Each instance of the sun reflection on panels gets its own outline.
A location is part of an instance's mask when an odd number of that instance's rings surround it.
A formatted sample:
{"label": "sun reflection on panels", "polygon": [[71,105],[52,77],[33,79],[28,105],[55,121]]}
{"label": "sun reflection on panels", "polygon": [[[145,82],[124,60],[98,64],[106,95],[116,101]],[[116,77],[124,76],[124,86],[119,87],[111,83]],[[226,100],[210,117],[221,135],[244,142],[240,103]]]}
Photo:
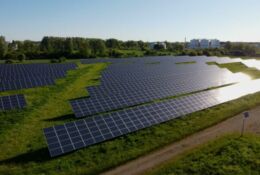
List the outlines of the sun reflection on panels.
{"label": "sun reflection on panels", "polygon": [[257,69],[260,70],[260,61],[253,59],[249,60],[243,60],[242,63],[246,65],[248,67],[252,67]]}
{"label": "sun reflection on panels", "polygon": [[253,79],[251,77],[243,73],[239,72],[240,73],[235,73],[231,76],[233,77],[230,77],[230,81],[233,81],[241,83],[244,82],[250,81]]}
{"label": "sun reflection on panels", "polygon": [[212,91],[214,95],[215,98],[221,103],[236,99],[249,94],[255,93],[259,91],[260,91],[260,79],[256,79],[258,80],[245,81],[241,83],[226,87],[214,90],[214,92]]}

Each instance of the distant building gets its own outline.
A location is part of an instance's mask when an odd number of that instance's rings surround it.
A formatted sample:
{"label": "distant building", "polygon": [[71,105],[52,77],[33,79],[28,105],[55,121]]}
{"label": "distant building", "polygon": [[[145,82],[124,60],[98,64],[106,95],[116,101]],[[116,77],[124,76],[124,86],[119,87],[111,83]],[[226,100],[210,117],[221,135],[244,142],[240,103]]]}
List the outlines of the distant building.
{"label": "distant building", "polygon": [[210,46],[210,41],[207,39],[203,39],[201,40],[200,41],[200,48],[204,48],[203,49],[211,47]]}
{"label": "distant building", "polygon": [[194,40],[191,40],[189,44],[189,48],[196,49],[194,48],[199,48],[200,46],[200,40],[196,39],[192,39]]}
{"label": "distant building", "polygon": [[192,39],[189,44],[189,48],[192,49],[201,49],[214,48],[218,48],[222,45],[220,45],[220,41],[216,39],[209,40],[207,39],[200,39],[202,40],[196,39]]}
{"label": "distant building", "polygon": [[151,42],[150,44],[149,42],[149,48],[151,49],[155,49],[153,48],[157,45],[160,45],[162,48],[166,50],[167,48],[167,46],[165,42]]}
{"label": "distant building", "polygon": [[212,39],[210,42],[210,48],[220,48],[221,44],[220,46],[220,41],[216,39]]}

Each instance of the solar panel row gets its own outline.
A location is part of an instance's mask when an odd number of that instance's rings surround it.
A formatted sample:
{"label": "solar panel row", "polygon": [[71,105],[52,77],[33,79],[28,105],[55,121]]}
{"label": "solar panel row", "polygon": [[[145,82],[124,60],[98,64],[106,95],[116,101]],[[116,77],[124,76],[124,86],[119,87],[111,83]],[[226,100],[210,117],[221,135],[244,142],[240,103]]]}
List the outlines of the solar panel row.
{"label": "solar panel row", "polygon": [[2,81],[0,85],[0,91],[14,90],[30,88],[37,87],[41,86],[54,85],[55,83],[54,79],[48,78],[49,79],[45,78],[37,79],[39,78],[36,78],[32,79],[19,79],[12,81]]}
{"label": "solar panel row", "polygon": [[55,80],[58,78],[61,78],[66,76],[66,72],[69,70],[75,69],[77,65],[73,63],[66,63],[64,64],[14,64],[10,65],[4,64],[0,64],[0,91],[15,90],[27,88],[30,88],[55,84]]}
{"label": "solar panel row", "polygon": [[[172,96],[188,93],[205,89],[215,86],[220,86],[238,82],[237,76],[225,69],[220,69],[216,66],[209,66],[205,63],[209,61],[227,62],[231,60],[227,58],[220,59],[213,57],[197,57],[194,64],[174,64],[183,61],[190,61],[195,59],[190,57],[165,57],[154,57],[122,59],[105,59],[81,60],[82,63],[112,62],[106,70],[102,74],[101,85],[97,87],[89,87],[90,97],[85,99],[72,100],[71,104],[77,118],[104,112],[111,112],[110,113],[91,117],[73,122],[44,129],[44,133],[47,141],[50,154],[53,157],[85,147],[129,133],[173,119],[188,114],[214,106],[239,97],[241,94],[229,96],[221,97],[221,94],[226,93],[228,87],[197,93],[195,94],[161,102],[153,102],[157,99],[163,99]],[[140,106],[140,104],[148,102],[153,103]],[[121,109],[121,111],[112,112],[110,111],[117,109]],[[236,91],[233,84],[231,91]],[[123,109],[130,106],[136,106],[128,109]]]}
{"label": "solar panel row", "polygon": [[[240,84],[202,92],[182,97],[176,99],[168,100],[147,105],[139,106],[133,108],[94,117],[91,117],[73,122],[44,129],[44,133],[47,141],[49,152],[52,157],[60,155],[110,139],[120,136],[145,128],[171,120],[181,116],[212,107],[240,97],[249,93],[253,93],[259,91],[260,87],[260,81],[258,80],[241,86]],[[241,93],[230,93],[233,92],[238,92],[239,89]],[[231,95],[229,97],[225,94]]]}
{"label": "solar panel row", "polygon": [[[172,76],[168,76],[157,78],[146,79],[142,79],[142,81],[130,81],[122,83],[112,81],[110,81],[114,83],[104,83],[99,86],[95,86],[87,87],[88,92],[89,92],[91,97],[94,97],[99,94],[99,95],[103,96],[107,94],[113,95],[117,93],[133,92],[143,90],[148,91],[151,89],[158,89],[158,88],[162,91],[166,88],[173,88],[177,89],[178,85],[190,84],[194,84],[194,82],[202,84],[204,83],[215,82],[231,83],[235,81],[238,81],[234,74],[228,71],[220,70],[222,71],[209,71],[198,73],[184,74]],[[206,76],[201,73],[204,73],[208,76]]]}
{"label": "solar panel row", "polygon": [[26,105],[26,103],[24,95],[18,94],[18,95],[2,96],[0,98],[0,111],[4,111],[14,109],[21,109],[25,107]]}
{"label": "solar panel row", "polygon": [[193,81],[194,82],[189,82],[185,84],[178,83],[170,87],[157,88],[157,89],[153,88],[149,89],[149,88],[137,91],[131,91],[127,93],[118,93],[114,95],[110,94],[109,96],[101,96],[101,95],[96,98],[88,98],[75,100],[71,101],[71,105],[76,117],[82,117],[96,114],[122,108],[136,105],[153,101],[153,100],[166,98],[170,96],[175,96],[200,90],[210,88],[208,87],[213,87],[225,85],[228,83],[235,83],[229,81],[225,82],[215,81],[211,81],[200,83]]}
{"label": "solar panel row", "polygon": [[41,78],[60,78],[65,77],[66,73],[65,71],[58,71],[60,72],[46,73],[30,73],[32,74],[23,73],[19,74],[15,73],[17,74],[13,74],[9,73],[5,75],[3,73],[1,77],[0,75],[0,80],[4,81],[8,81],[20,79],[24,79]]}

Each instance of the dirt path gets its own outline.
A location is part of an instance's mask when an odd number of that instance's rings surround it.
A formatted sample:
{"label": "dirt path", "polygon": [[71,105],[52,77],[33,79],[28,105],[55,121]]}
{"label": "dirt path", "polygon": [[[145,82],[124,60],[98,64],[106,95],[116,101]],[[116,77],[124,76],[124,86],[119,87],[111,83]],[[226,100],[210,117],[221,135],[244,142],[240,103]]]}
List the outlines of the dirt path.
{"label": "dirt path", "polygon": [[[130,175],[141,174],[150,169],[170,159],[174,158],[174,157],[183,153],[186,151],[196,147],[220,136],[227,133],[240,132],[241,130],[243,118],[243,114],[239,114],[220,123],[216,125],[201,131],[190,136],[184,139],[177,142],[171,144],[159,150],[157,150],[149,154],[129,162],[107,172],[103,173],[103,175]],[[251,116],[247,119],[246,118],[245,129],[246,132],[252,132],[260,135],[260,106],[259,106],[249,111]]]}

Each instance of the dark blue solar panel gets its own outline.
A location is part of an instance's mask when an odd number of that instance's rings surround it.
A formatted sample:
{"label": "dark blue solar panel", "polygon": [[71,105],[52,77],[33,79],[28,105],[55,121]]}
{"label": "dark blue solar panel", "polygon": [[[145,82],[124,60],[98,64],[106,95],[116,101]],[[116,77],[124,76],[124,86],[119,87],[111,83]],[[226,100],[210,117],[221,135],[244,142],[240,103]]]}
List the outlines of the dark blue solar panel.
{"label": "dark blue solar panel", "polygon": [[20,94],[18,95],[2,96],[0,98],[0,111],[5,111],[15,109],[21,109],[25,107],[26,106],[26,102],[24,97],[25,96]]}
{"label": "dark blue solar panel", "polygon": [[0,91],[15,90],[29,88],[37,87],[42,86],[51,85],[55,84],[55,80],[50,78],[46,79],[46,78],[39,79],[35,78],[33,79],[19,79],[11,81],[2,81],[0,87]]}
{"label": "dark blue solar panel", "polygon": [[[49,150],[52,157],[76,150],[80,148],[85,147],[129,133],[157,124],[168,121],[172,119],[214,106],[224,102],[217,99],[219,92],[218,90],[212,90],[210,91],[202,92],[195,94],[175,99],[154,103],[149,105],[139,106],[133,108],[98,116],[94,117],[90,117],[85,119],[67,123],[66,124],[44,129],[45,136],[47,141]],[[231,99],[225,101],[232,100],[233,96]]]}
{"label": "dark blue solar panel", "polygon": [[56,79],[65,77],[68,70],[76,69],[77,65],[73,63],[67,63],[63,64],[13,64],[9,65],[5,64],[0,64],[0,91],[14,90],[27,88],[31,88],[41,86],[52,85],[54,84]]}
{"label": "dark blue solar panel", "polygon": [[81,99],[73,100],[70,102],[76,117],[82,117],[92,115],[99,113],[131,106],[149,102],[157,99],[161,99],[169,97],[192,92],[197,91],[211,87],[215,87],[224,85],[236,82],[235,81],[229,80],[225,81],[221,79],[227,74],[222,74],[224,75],[211,79],[213,76],[209,79],[204,79],[190,80],[186,82],[183,80],[179,81],[175,81],[169,84],[161,83],[154,85],[147,85],[144,83],[142,87],[141,83],[139,86],[128,86],[122,85],[122,87],[108,88],[95,88],[97,89],[89,88],[90,92],[90,98]]}
{"label": "dark blue solar panel", "polygon": [[[106,70],[102,72],[101,85],[94,87],[88,87],[90,97],[85,99],[72,100],[71,105],[77,117],[82,117],[108,111],[111,113],[89,117],[84,119],[44,129],[44,133],[46,138],[51,157],[60,155],[107,140],[167,121],[201,110],[232,100],[241,96],[240,94],[219,98],[224,92],[218,89],[202,92],[170,100],[166,100],[162,102],[154,102],[154,100],[187,93],[209,88],[213,86],[220,86],[229,84],[237,81],[234,74],[227,70],[218,68],[217,66],[207,66],[206,61],[219,61],[214,57],[152,57],[124,59],[103,59],[81,60],[82,63],[110,62],[111,63]],[[195,64],[186,65],[174,63],[194,61],[197,63]],[[219,62],[228,62],[228,59],[223,59]],[[152,104],[148,104],[140,106],[140,104],[150,102]],[[120,111],[112,112],[110,111],[116,109],[121,109]],[[129,106],[136,106],[128,109],[122,109]]]}

